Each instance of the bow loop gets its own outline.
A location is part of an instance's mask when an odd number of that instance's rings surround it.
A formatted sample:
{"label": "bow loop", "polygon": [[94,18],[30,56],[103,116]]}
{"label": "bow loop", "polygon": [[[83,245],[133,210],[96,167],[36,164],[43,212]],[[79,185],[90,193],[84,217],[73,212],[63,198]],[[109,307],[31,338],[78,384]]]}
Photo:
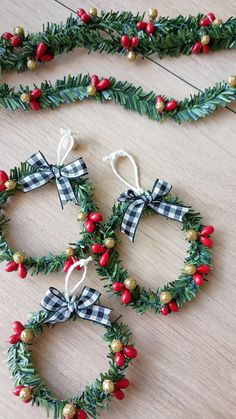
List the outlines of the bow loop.
{"label": "bow loop", "polygon": [[139,195],[132,190],[129,190],[121,194],[118,198],[118,202],[126,202],[130,205],[125,209],[121,225],[121,231],[126,234],[127,234],[130,240],[134,241],[134,239],[139,221],[145,206],[151,207],[155,212],[160,214],[168,218],[178,221],[182,221],[183,216],[189,211],[189,208],[181,205],[177,205],[165,202],[162,200],[170,191],[172,187],[168,182],[157,179],[153,187],[152,192],[146,191],[142,194]]}
{"label": "bow loop", "polygon": [[80,317],[84,319],[100,323],[106,326],[111,326],[111,323],[109,319],[109,316],[111,312],[111,309],[100,305],[95,305],[95,303],[99,298],[101,294],[97,291],[91,288],[87,287],[84,288],[79,298],[73,295],[67,298],[60,291],[55,288],[50,287],[47,291],[42,301],[41,302],[41,306],[49,313],[44,323],[54,324],[68,320],[72,313],[76,314]]}
{"label": "bow loop", "polygon": [[24,192],[27,192],[42,186],[47,183],[53,178],[55,178],[60,201],[63,208],[66,203],[70,201],[75,202],[77,201],[73,190],[71,185],[70,180],[77,179],[83,176],[88,174],[87,167],[82,157],[64,166],[59,167],[56,165],[49,165],[49,164],[43,154],[39,151],[30,157],[27,161],[29,165],[37,170],[34,172],[27,175],[19,180],[18,183],[22,185]]}

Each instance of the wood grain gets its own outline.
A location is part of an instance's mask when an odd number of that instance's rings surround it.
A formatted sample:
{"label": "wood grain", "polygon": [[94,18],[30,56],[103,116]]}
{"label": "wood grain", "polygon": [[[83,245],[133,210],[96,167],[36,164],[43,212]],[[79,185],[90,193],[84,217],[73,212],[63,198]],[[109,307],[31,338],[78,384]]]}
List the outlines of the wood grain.
{"label": "wood grain", "polygon": [[[158,418],[193,419],[232,419],[236,418],[235,331],[235,248],[236,243],[235,214],[236,149],[235,144],[236,114],[226,109],[217,111],[214,115],[196,123],[178,125],[171,121],[159,125],[131,112],[124,111],[113,104],[86,103],[60,107],[57,111],[0,113],[0,134],[1,142],[0,167],[7,171],[39,149],[53,162],[58,141],[60,127],[69,127],[78,135],[79,149],[73,152],[71,158],[82,154],[88,165],[90,177],[96,188],[96,198],[106,218],[110,213],[112,204],[123,187],[112,174],[109,164],[102,162],[102,157],[119,148],[124,148],[135,156],[139,164],[143,187],[150,188],[157,176],[173,183],[173,193],[202,213],[206,222],[216,226],[214,241],[214,271],[197,299],[176,315],[165,318],[149,314],[139,318],[132,310],[121,307],[118,300],[111,300],[105,293],[93,266],[86,283],[103,292],[102,302],[114,308],[114,316],[121,314],[134,333],[140,355],[127,372],[131,383],[123,402],[113,401],[108,413],[102,413],[102,418],[154,419]],[[90,72],[105,76],[114,75],[122,80],[126,79],[144,87],[179,99],[196,91],[188,82],[201,89],[235,72],[235,51],[225,51],[202,57],[187,57],[146,60],[131,64],[122,57],[101,55],[80,50],[61,57],[31,73],[2,75],[3,79],[11,85],[38,83],[46,79],[55,80],[67,73]],[[100,338],[102,330],[87,322],[66,324],[42,335],[34,347],[33,356],[42,376],[58,397],[67,397],[74,394],[107,367],[106,347]],[[15,197],[7,207],[7,213],[12,219],[8,233],[9,243],[35,255],[64,249],[67,242],[76,240],[79,233],[75,207],[69,205],[62,213],[54,188],[48,186],[24,196]],[[139,283],[154,288],[176,277],[181,271],[186,245],[178,225],[159,217],[149,217],[140,224],[135,245],[124,238],[120,250],[125,265]],[[22,281],[15,275],[5,273],[3,263],[1,269],[2,290],[1,295],[1,353],[6,349],[12,322],[17,319],[24,322],[28,312],[38,310],[40,300],[49,285],[63,289],[64,276],[60,274],[42,275]],[[69,13],[67,8],[90,7],[88,1],[62,0],[63,5],[53,1],[19,0],[13,2],[1,1],[0,33],[20,23],[27,30],[38,31],[46,20],[58,22],[65,19]],[[31,418],[36,419],[47,417],[43,409],[26,406],[11,394],[12,384],[5,364],[1,363],[1,419]],[[161,15],[171,15],[213,11],[224,19],[235,13],[234,0],[224,2],[208,0],[204,2],[180,0],[170,2],[158,1],[158,7]],[[125,9],[141,11],[153,5],[151,1],[126,0]],[[99,8],[118,10],[124,7],[123,1],[98,0],[93,5]],[[122,173],[131,180],[132,173],[129,164],[124,159],[120,166]]]}

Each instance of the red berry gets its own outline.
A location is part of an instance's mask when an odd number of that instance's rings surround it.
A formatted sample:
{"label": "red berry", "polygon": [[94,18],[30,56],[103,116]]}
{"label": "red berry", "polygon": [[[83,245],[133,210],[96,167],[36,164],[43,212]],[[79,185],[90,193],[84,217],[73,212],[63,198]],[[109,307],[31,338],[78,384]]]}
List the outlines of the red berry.
{"label": "red berry", "polygon": [[84,222],[84,226],[87,233],[93,233],[94,229],[95,229],[95,225],[93,221],[89,220],[87,220]]}
{"label": "red berry", "polygon": [[127,35],[123,35],[120,39],[120,42],[123,48],[127,49],[130,48],[131,44],[131,40],[130,39]]}
{"label": "red berry", "polygon": [[27,400],[23,400],[23,403],[27,404],[31,402],[32,398],[31,396],[31,398]]}
{"label": "red berry", "polygon": [[15,387],[12,392],[14,394],[12,395],[19,396],[20,392],[24,387],[23,385],[19,385]]}
{"label": "red berry", "polygon": [[174,100],[170,100],[170,101],[166,103],[165,107],[165,111],[167,111],[167,112],[175,110],[177,106],[177,102]]}
{"label": "red berry", "polygon": [[90,80],[90,82],[92,86],[96,87],[98,82],[99,82],[99,79],[97,75],[93,75]]}
{"label": "red berry", "polygon": [[18,263],[18,270],[17,268],[18,274],[18,276],[22,279],[24,279],[27,275],[27,270],[24,264],[20,263],[19,265]]}
{"label": "red berry", "polygon": [[52,60],[53,58],[52,54],[48,53],[40,57],[40,61],[43,62],[48,62]]}
{"label": "red berry", "polygon": [[129,304],[132,298],[131,293],[129,290],[125,289],[122,293],[120,297],[121,300],[124,305],[125,305]]}
{"label": "red berry", "polygon": [[161,310],[161,314],[165,316],[169,314],[169,304],[164,304],[166,305],[162,306],[160,312]]}
{"label": "red berry", "polygon": [[101,222],[103,218],[102,214],[98,212],[93,212],[89,214],[88,217],[89,220],[95,222],[93,223],[100,222]]}
{"label": "red berry", "polygon": [[209,19],[205,17],[206,18],[202,18],[199,22],[199,26],[201,27],[208,26],[210,25],[210,23]]}
{"label": "red berry", "polygon": [[173,312],[178,312],[179,308],[176,302],[175,301],[171,301],[169,304],[169,309]]}
{"label": "red berry", "polygon": [[32,100],[38,99],[41,95],[41,89],[37,88],[33,89],[30,93],[30,99],[34,99]]}
{"label": "red berry", "polygon": [[11,344],[15,344],[19,342],[20,342],[20,334],[15,334],[11,335],[8,339],[8,343]]}
{"label": "red berry", "polygon": [[109,249],[107,249],[99,258],[99,265],[102,267],[108,266],[107,265],[109,261]]}
{"label": "red berry", "polygon": [[87,415],[85,411],[81,409],[78,409],[76,413],[77,417],[76,415],[76,419],[86,419],[87,417]]}
{"label": "red berry", "polygon": [[73,264],[72,259],[70,256],[65,262],[64,262],[62,271],[65,273],[67,273],[69,269],[72,265]]}
{"label": "red berry", "polygon": [[156,99],[156,103],[163,102],[164,102],[164,98],[161,96],[157,96]]}
{"label": "red berry", "polygon": [[84,9],[80,8],[79,8],[76,13],[80,18],[83,14],[86,14],[86,11]]}
{"label": "red berry", "polygon": [[198,273],[197,273],[193,275],[193,280],[194,284],[198,286],[202,285],[202,284],[204,281],[202,276]]}
{"label": "red berry", "polygon": [[9,261],[11,262],[7,262],[7,264],[6,264],[4,269],[5,269],[6,272],[10,272],[15,271],[18,269],[18,264],[14,261]]}
{"label": "red berry", "polygon": [[202,47],[202,43],[199,41],[197,42],[193,45],[191,50],[193,54],[197,54],[201,51]]}
{"label": "red berry", "polygon": [[129,385],[129,380],[126,378],[122,378],[118,380],[115,384],[115,388],[118,389],[126,389]]}
{"label": "red berry", "polygon": [[131,42],[131,47],[134,48],[138,46],[139,40],[137,36],[133,36],[135,37],[132,37]]}
{"label": "red berry", "polygon": [[214,227],[212,226],[206,226],[204,227],[203,227],[199,234],[201,235],[199,236],[209,236],[214,233]]}
{"label": "red berry", "polygon": [[204,245],[206,247],[211,248],[212,246],[212,241],[211,239],[207,237],[201,236],[199,239],[199,240],[203,246]]}
{"label": "red berry", "polygon": [[[78,262],[78,260],[75,256],[71,256],[72,265],[73,264],[75,263]],[[74,268],[79,271],[80,269],[81,271],[81,266],[79,265]]]}
{"label": "red berry", "polygon": [[110,87],[110,83],[109,79],[103,79],[101,80],[97,83],[96,88],[98,91],[102,91],[108,89]]}
{"label": "red berry", "polygon": [[83,14],[81,15],[83,16],[80,16],[81,21],[86,24],[88,24],[90,22],[91,18],[91,16],[89,14],[85,13]]}
{"label": "red berry", "polygon": [[125,360],[124,356],[122,352],[117,352],[115,355],[114,359],[117,366],[122,367],[124,365],[125,361]]}
{"label": "red berry", "polygon": [[2,35],[2,37],[4,40],[8,40],[12,38],[14,35],[12,33],[8,32],[4,32]]}
{"label": "red berry", "polygon": [[13,324],[13,330],[16,334],[20,334],[24,329],[24,328],[23,324],[19,321],[14,321]]}
{"label": "red berry", "polygon": [[47,47],[47,45],[43,42],[41,42],[37,44],[36,50],[36,54],[35,56],[36,60],[38,60],[45,54]]}
{"label": "red berry", "polygon": [[206,54],[209,53],[210,49],[209,45],[203,45],[202,48],[202,53]]}
{"label": "red berry", "polygon": [[208,265],[201,265],[197,267],[197,272],[201,274],[208,274],[210,271],[210,266]]}
{"label": "red berry", "polygon": [[6,189],[5,182],[8,181],[9,178],[8,177],[7,173],[5,171],[1,170],[0,171],[0,192],[1,192]]}
{"label": "red berry", "polygon": [[125,290],[125,285],[123,283],[119,282],[114,282],[112,285],[112,287],[113,291],[117,292],[121,292],[121,291]]}
{"label": "red berry", "polygon": [[29,104],[32,110],[37,111],[41,109],[40,104],[35,100],[30,100]]}
{"label": "red berry", "polygon": [[143,21],[139,21],[141,22],[137,22],[136,27],[138,30],[145,30],[147,26],[147,23]]}
{"label": "red berry", "polygon": [[128,345],[123,347],[123,351],[126,357],[130,359],[136,358],[137,354],[137,350],[132,346]]}
{"label": "red berry", "polygon": [[124,395],[123,391],[119,389],[115,389],[112,393],[113,396],[118,400],[122,400],[124,399]]}
{"label": "red berry", "polygon": [[210,12],[207,14],[207,18],[211,24],[215,19],[215,17],[214,13]]}
{"label": "red berry", "polygon": [[155,30],[155,28],[153,22],[149,22],[146,27],[146,31],[147,35],[151,35]]}
{"label": "red berry", "polygon": [[10,39],[10,44],[14,47],[19,47],[21,43],[21,40],[19,36],[12,36]]}
{"label": "red berry", "polygon": [[96,254],[101,254],[105,253],[107,249],[103,246],[99,244],[93,244],[91,248],[91,251]]}

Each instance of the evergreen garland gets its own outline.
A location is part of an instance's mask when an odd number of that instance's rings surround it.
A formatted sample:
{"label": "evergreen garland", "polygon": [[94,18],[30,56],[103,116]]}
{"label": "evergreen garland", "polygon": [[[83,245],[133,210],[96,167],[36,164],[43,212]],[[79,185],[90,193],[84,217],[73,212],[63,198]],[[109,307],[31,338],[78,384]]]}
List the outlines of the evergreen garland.
{"label": "evergreen garland", "polygon": [[[178,56],[182,54],[191,54],[193,44],[198,41],[205,35],[210,36],[210,49],[214,51],[222,49],[232,49],[236,47],[236,18],[231,17],[224,23],[217,19],[207,26],[199,26],[200,21],[205,18],[203,14],[185,17],[180,15],[174,18],[161,17],[157,19],[151,19],[154,26],[153,33],[148,34],[143,30],[138,30],[136,25],[145,18],[145,14],[134,14],[130,12],[102,12],[100,16],[89,15],[89,21],[86,25],[80,17],[70,16],[64,24],[47,23],[39,33],[30,33],[25,35],[23,30],[15,29],[16,36],[20,32],[21,38],[16,48],[12,45],[8,36],[5,40],[3,35],[0,41],[0,64],[3,71],[15,70],[19,72],[27,69],[28,59],[35,60],[37,47],[41,42],[46,46],[47,52],[52,58],[59,54],[66,53],[77,47],[83,47],[90,51],[105,52],[111,54],[117,53],[123,55],[127,54],[127,50],[122,47],[120,40],[123,35],[138,37],[138,44],[135,48],[135,52],[142,57],[155,53],[161,58],[165,56]],[[38,57],[38,62],[43,61]]]}
{"label": "evergreen garland", "polygon": [[[168,119],[172,119],[179,123],[195,121],[205,117],[211,114],[217,109],[221,107],[225,107],[236,100],[236,78],[233,76],[228,79],[234,82],[230,84],[224,81],[217,83],[213,86],[180,101],[178,103],[164,96],[162,96],[163,102],[175,102],[175,109],[171,111],[164,110],[158,113],[156,100],[161,97],[156,95],[153,91],[145,92],[140,86],[138,87],[128,82],[117,81],[112,77],[109,79],[101,79],[107,81],[105,90],[96,90],[91,96],[90,91],[92,77],[80,74],[75,77],[69,76],[61,80],[57,80],[53,86],[48,80],[41,84],[40,90],[35,87],[34,91],[37,90],[41,93],[37,100],[39,107],[36,109],[44,109],[49,108],[54,109],[65,103],[71,103],[88,99],[103,103],[113,101],[125,109],[138,112],[138,113],[158,122]],[[0,107],[13,111],[20,109],[25,111],[29,109],[31,105],[30,96],[30,88],[21,86],[19,90],[10,87],[5,83],[0,86]]]}

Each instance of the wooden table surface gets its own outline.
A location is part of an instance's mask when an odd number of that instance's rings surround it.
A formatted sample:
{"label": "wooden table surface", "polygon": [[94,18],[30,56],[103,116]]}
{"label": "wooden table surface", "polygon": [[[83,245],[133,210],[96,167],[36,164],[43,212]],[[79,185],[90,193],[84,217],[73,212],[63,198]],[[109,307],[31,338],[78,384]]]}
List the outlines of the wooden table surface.
{"label": "wooden table surface", "polygon": [[[150,188],[157,177],[168,180],[173,186],[173,193],[202,213],[206,224],[213,224],[216,228],[214,239],[214,270],[198,297],[178,314],[165,317],[149,314],[139,317],[131,310],[120,305],[118,299],[112,300],[105,293],[92,265],[86,283],[102,292],[102,303],[114,308],[114,316],[121,314],[133,332],[139,355],[127,373],[131,384],[122,402],[113,401],[108,412],[101,413],[103,418],[126,418],[231,419],[236,418],[235,331],[235,256],[236,234],[235,222],[236,200],[235,192],[236,170],[236,105],[218,111],[204,120],[181,125],[168,121],[160,125],[134,113],[125,111],[114,105],[85,102],[81,104],[65,105],[54,111],[30,112],[0,112],[0,133],[1,141],[0,168],[7,171],[40,149],[52,163],[55,159],[60,127],[72,129],[78,135],[78,149],[72,153],[72,159],[82,154],[88,165],[90,178],[96,189],[96,199],[105,217],[109,216],[115,197],[125,189],[111,173],[110,166],[102,161],[102,157],[119,148],[124,148],[138,160],[143,187]],[[90,72],[103,76],[113,75],[122,80],[128,80],[149,90],[153,90],[179,99],[215,83],[236,72],[236,51],[222,51],[204,56],[187,57],[146,60],[129,63],[122,57],[104,55],[78,50],[60,57],[31,73],[2,75],[2,79],[12,85],[39,83],[45,79],[56,80],[64,75]],[[45,381],[59,398],[70,397],[108,367],[107,349],[101,338],[102,330],[89,322],[78,321],[47,331],[38,339],[33,349],[34,361]],[[24,196],[16,196],[9,204],[6,212],[12,219],[8,232],[9,243],[16,248],[20,248],[33,255],[60,251],[78,238],[79,228],[76,222],[77,209],[70,204],[61,212],[54,188],[47,186]],[[186,245],[178,224],[161,218],[148,217],[140,223],[135,244],[124,238],[120,251],[125,265],[140,284],[154,288],[176,277],[182,268]],[[1,357],[3,361],[12,324],[15,319],[25,322],[27,313],[38,310],[41,299],[49,285],[63,290],[64,274],[58,273],[21,280],[14,274],[5,273],[3,263],[1,269]],[[92,5],[88,1],[18,0],[12,2],[1,0],[0,33],[9,30],[19,23],[28,31],[39,31],[45,21],[61,22],[77,7],[87,8]],[[235,0],[216,1],[210,0],[200,1],[173,0],[157,2],[160,15],[194,14],[211,11],[224,20],[236,13]],[[10,380],[6,364],[0,363],[1,398],[0,417],[4,419],[30,418],[37,419],[47,417],[43,409],[24,405],[18,398],[12,396],[13,384]],[[94,5],[99,9],[127,10],[142,11],[154,5],[152,1],[121,1],[95,0]],[[133,174],[127,161],[123,160],[120,166],[122,173],[132,181]]]}

